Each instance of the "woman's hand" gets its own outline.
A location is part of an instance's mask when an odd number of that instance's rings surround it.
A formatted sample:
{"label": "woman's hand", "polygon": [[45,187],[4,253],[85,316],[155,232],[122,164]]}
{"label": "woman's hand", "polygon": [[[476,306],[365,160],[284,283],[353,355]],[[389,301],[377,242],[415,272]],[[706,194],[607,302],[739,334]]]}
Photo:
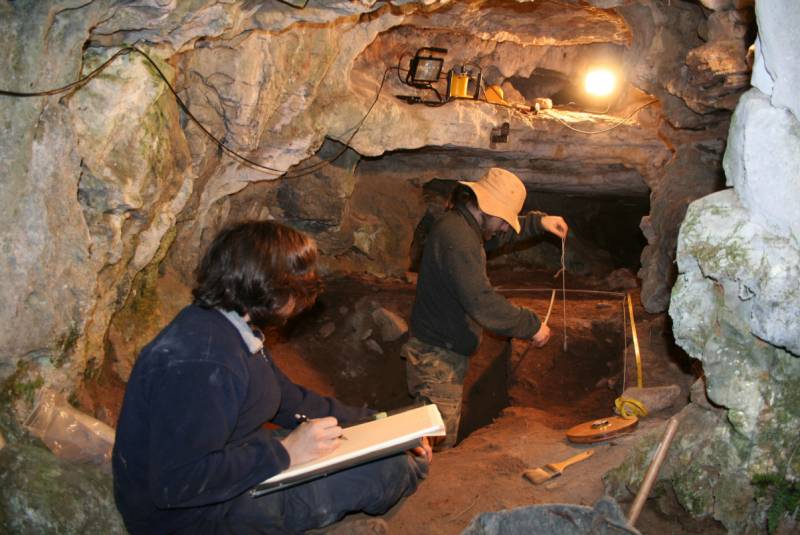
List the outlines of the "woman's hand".
{"label": "woman's hand", "polygon": [[290,467],[310,461],[333,451],[338,447],[342,430],[335,417],[322,417],[324,418],[313,419],[301,424],[288,435],[280,441],[289,454],[290,458]]}
{"label": "woman's hand", "polygon": [[540,222],[544,230],[545,230],[553,234],[562,239],[566,238],[569,227],[563,218],[559,216],[548,216],[550,215],[542,217]]}
{"label": "woman's hand", "polygon": [[419,457],[425,457],[428,462],[432,461],[433,452],[429,441],[427,437],[422,437],[420,446],[416,447],[411,450],[413,454]]}

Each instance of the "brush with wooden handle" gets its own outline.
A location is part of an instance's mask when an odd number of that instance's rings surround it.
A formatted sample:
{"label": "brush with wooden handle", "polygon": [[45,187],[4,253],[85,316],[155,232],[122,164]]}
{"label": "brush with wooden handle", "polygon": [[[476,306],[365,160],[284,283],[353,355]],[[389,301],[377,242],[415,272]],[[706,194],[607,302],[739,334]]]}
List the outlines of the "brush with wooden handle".
{"label": "brush with wooden handle", "polygon": [[593,455],[593,450],[589,449],[571,457],[561,462],[555,463],[549,463],[540,467],[526,470],[522,473],[524,477],[534,484],[538,485],[561,475],[564,469],[573,464],[589,458]]}

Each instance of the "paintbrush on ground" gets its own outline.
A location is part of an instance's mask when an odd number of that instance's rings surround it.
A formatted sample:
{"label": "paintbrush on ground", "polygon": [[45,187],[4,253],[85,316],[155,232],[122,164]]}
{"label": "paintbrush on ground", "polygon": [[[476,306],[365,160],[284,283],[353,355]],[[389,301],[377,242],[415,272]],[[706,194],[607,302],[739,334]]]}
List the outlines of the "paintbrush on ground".
{"label": "paintbrush on ground", "polygon": [[561,462],[555,463],[549,463],[540,467],[526,470],[522,473],[524,477],[534,484],[538,485],[556,477],[560,476],[565,468],[573,464],[588,458],[593,455],[593,450],[589,449],[584,451]]}

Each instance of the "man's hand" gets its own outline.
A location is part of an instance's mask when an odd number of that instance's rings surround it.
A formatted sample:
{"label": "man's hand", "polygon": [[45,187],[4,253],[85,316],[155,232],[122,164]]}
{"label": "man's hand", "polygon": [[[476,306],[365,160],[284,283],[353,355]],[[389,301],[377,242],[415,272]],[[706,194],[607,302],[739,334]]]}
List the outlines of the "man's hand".
{"label": "man's hand", "polygon": [[419,457],[425,457],[428,462],[432,461],[433,452],[429,441],[427,437],[422,437],[421,441],[421,445],[411,450],[413,454]]}
{"label": "man's hand", "polygon": [[539,348],[543,347],[549,341],[551,334],[551,330],[546,324],[542,324],[539,330],[532,338],[532,343],[534,347]]}
{"label": "man's hand", "polygon": [[566,238],[569,227],[563,218],[559,216],[548,216],[542,216],[540,223],[544,229],[562,239]]}
{"label": "man's hand", "polygon": [[338,447],[342,430],[335,417],[326,417],[310,420],[298,426],[291,433],[280,441],[289,454],[290,458],[290,467],[312,460],[333,451]]}

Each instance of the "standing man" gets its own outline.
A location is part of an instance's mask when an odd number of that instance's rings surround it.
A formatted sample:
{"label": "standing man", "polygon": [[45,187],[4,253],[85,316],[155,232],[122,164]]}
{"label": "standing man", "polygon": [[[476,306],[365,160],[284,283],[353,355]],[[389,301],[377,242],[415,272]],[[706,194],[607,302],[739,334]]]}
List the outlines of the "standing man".
{"label": "standing man", "polygon": [[451,208],[435,222],[425,241],[411,319],[411,337],[402,350],[406,361],[409,392],[416,398],[436,403],[446,424],[447,438],[437,446],[444,448],[453,446],[457,438],[461,409],[463,385],[469,358],[477,349],[483,328],[501,336],[530,339],[536,347],[543,347],[550,338],[550,330],[532,311],[512,304],[493,289],[486,273],[486,253],[499,247],[549,232],[563,239],[567,234],[568,226],[562,217],[530,212],[523,217],[518,216],[526,197],[525,187],[518,177],[504,169],[492,168],[476,182],[460,181],[451,198]]}

